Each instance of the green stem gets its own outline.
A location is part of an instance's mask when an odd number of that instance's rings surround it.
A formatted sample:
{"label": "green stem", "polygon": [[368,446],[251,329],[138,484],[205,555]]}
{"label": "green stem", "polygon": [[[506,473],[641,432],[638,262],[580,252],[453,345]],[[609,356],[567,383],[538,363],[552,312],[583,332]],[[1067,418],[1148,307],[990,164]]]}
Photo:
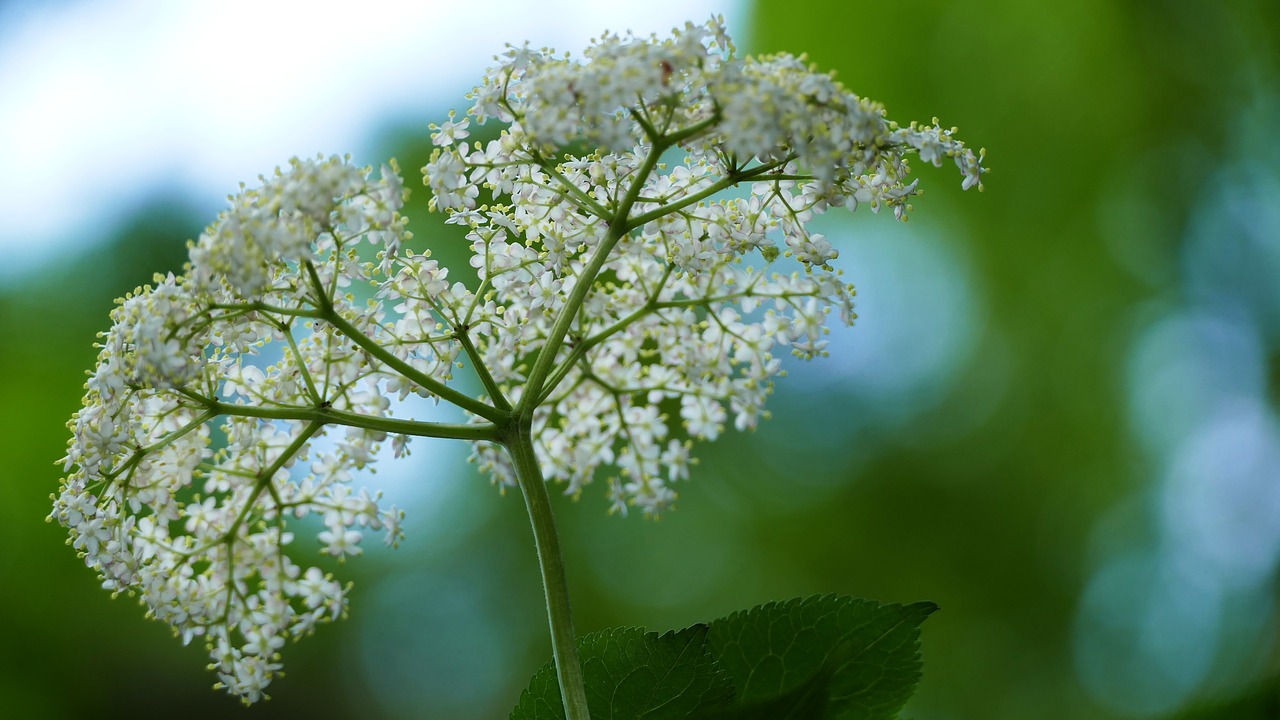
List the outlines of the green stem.
{"label": "green stem", "polygon": [[506,412],[511,411],[511,406],[495,381],[470,337],[468,329],[464,326],[457,330],[456,337],[472,363],[474,370],[480,379],[496,408],[501,411]]}
{"label": "green stem", "polygon": [[783,166],[790,158],[731,173],[713,184],[695,193],[683,197],[666,205],[651,210],[628,220],[627,231],[644,225],[652,221],[674,213],[681,209],[743,182],[767,175],[772,170]]}
{"label": "green stem", "polygon": [[575,346],[565,360],[552,374],[545,384],[543,391],[536,401],[538,407],[549,398],[557,386],[568,374],[572,368],[589,350],[618,332],[623,330],[633,323],[650,314],[661,305],[657,300],[668,279],[675,269],[673,265],[669,265],[645,304],[611,326],[582,341]]}
{"label": "green stem", "polygon": [[535,162],[546,172],[559,182],[561,186],[566,190],[583,210],[601,219],[608,220],[609,216],[608,212],[602,207],[589,195],[572,182],[557,169],[553,160],[535,155]]}
{"label": "green stem", "polygon": [[341,316],[336,309],[331,306],[321,309],[320,318],[332,325],[354,343],[385,364],[444,400],[474,414],[494,422],[506,420],[506,413],[456,390],[435,379],[424,374],[394,355]]}
{"label": "green stem", "polygon": [[531,521],[548,610],[553,656],[567,720],[590,720],[582,668],[577,649],[564,563],[549,497],[532,445],[531,429],[527,423],[522,423],[505,444],[512,457],[519,483]]}
{"label": "green stem", "polygon": [[559,314],[526,380],[525,392],[516,409],[517,414],[525,414],[542,394],[544,384],[553,368],[558,351],[596,278],[608,260],[613,249],[632,227],[627,221],[630,211],[640,194],[644,182],[657,166],[662,153],[669,145],[655,143],[640,167],[634,175],[625,197],[619,202],[613,217],[609,222],[607,235],[599,244],[586,267],[581,272],[568,299]]}
{"label": "green stem", "polygon": [[307,259],[304,265],[316,294],[317,311],[313,317],[333,325],[341,333],[372,356],[444,400],[460,408],[493,422],[503,421],[508,417],[504,412],[470,397],[419,371],[387,350],[343,317],[335,306],[331,294],[327,293],[313,264]]}
{"label": "green stem", "polygon": [[484,423],[451,424],[379,417],[349,412],[327,407],[310,408],[306,407],[289,407],[267,408],[250,405],[240,405],[206,399],[199,399],[212,414],[220,415],[315,422],[361,428],[375,431],[423,437],[470,440],[498,440],[495,425]]}

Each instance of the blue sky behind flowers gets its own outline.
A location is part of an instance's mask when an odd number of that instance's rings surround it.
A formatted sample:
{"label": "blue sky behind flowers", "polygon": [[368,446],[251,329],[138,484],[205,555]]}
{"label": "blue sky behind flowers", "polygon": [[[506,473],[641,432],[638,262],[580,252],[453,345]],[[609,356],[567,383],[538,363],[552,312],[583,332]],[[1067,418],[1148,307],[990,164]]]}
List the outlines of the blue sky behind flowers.
{"label": "blue sky behind flowers", "polygon": [[0,282],[107,235],[111,226],[135,210],[146,194],[184,195],[213,214],[240,181],[248,181],[295,156],[350,153],[369,163],[379,131],[394,122],[416,119],[424,125],[473,86],[506,42],[577,51],[604,29],[665,33],[674,25],[720,13],[736,18],[736,3],[723,0],[657,0],[644,5],[563,0],[532,3],[485,0],[461,2],[395,0],[295,2],[119,0],[115,2],[0,3],[0,156],[9,170],[0,177],[0,236]]}

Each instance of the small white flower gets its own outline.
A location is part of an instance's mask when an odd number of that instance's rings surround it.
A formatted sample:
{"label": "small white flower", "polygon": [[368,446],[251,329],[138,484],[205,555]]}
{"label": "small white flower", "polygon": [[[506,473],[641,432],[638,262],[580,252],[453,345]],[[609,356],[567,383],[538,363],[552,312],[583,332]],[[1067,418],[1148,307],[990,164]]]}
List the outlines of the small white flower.
{"label": "small white flower", "polygon": [[342,558],[347,555],[358,555],[362,553],[359,543],[363,536],[360,531],[347,529],[321,531],[317,536],[320,542],[325,543],[322,552]]}
{"label": "small white flower", "polygon": [[451,120],[447,121],[440,125],[438,130],[432,134],[432,141],[435,146],[446,146],[451,145],[469,136],[467,129],[470,120],[464,117],[461,121],[455,122]]}

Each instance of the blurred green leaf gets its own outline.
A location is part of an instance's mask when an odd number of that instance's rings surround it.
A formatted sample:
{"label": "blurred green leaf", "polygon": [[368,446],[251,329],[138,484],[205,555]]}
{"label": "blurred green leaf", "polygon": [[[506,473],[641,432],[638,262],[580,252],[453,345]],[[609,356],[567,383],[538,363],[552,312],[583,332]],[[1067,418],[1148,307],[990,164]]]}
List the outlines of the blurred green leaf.
{"label": "blurred green leaf", "polygon": [[[634,627],[609,629],[580,638],[578,642],[592,718],[600,720],[682,720],[707,709],[726,705],[733,696],[732,683],[707,652],[707,625],[700,625],[660,635]],[[536,674],[511,715],[511,720],[564,720],[564,709],[553,666],[549,663]]]}
{"label": "blurred green leaf", "polygon": [[817,720],[826,717],[830,706],[829,684],[831,674],[820,671],[791,690],[778,696],[714,711],[697,716],[696,720]]}
{"label": "blurred green leaf", "polygon": [[[884,605],[842,596],[828,595],[765,604],[712,622],[660,635],[634,627],[609,629],[578,640],[592,719],[602,720],[892,720],[911,695],[922,672],[918,645],[920,625],[938,606],[925,602],[908,605]],[[511,715],[511,720],[565,720],[562,701],[553,665],[547,664],[536,674]]]}
{"label": "blurred green leaf", "polygon": [[733,718],[787,718],[862,720],[892,719],[910,697],[922,673],[918,642],[920,625],[938,606],[925,602],[908,605],[884,605],[842,596],[828,595],[768,604],[712,622],[708,640],[712,655],[733,678],[738,700],[750,713],[724,715]]}

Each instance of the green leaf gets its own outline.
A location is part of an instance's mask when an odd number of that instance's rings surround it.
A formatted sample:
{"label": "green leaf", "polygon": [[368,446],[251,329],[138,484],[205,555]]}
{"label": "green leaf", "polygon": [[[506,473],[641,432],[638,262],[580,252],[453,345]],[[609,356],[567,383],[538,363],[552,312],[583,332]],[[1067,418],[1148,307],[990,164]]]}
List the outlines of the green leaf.
{"label": "green leaf", "polygon": [[[595,720],[681,720],[730,704],[734,687],[728,676],[719,669],[707,650],[708,625],[696,625],[686,629],[661,635],[638,628],[614,628],[585,636],[578,641],[591,717]],[[565,720],[563,705],[553,665],[547,664],[536,674],[510,716],[511,720]]]}
{"label": "green leaf", "polygon": [[810,720],[827,717],[829,702],[829,676],[825,673],[818,673],[782,695],[724,708],[716,709],[692,716],[690,720]]}
{"label": "green leaf", "polygon": [[565,720],[566,716],[563,705],[563,700],[553,664],[549,662],[536,672],[529,685],[521,694],[518,704],[509,716],[509,720]]}
{"label": "green leaf", "polygon": [[733,678],[738,706],[733,712],[705,714],[706,718],[742,719],[764,717],[816,720],[892,720],[911,695],[922,671],[918,645],[920,624],[937,609],[935,604],[883,605],[864,600],[830,595],[768,604],[712,622],[708,638],[709,650],[723,669]]}
{"label": "green leaf", "polygon": [[[922,671],[918,643],[921,623],[938,608],[933,604],[889,605],[830,595],[768,604],[702,625],[660,635],[637,628],[614,628],[578,640],[591,716],[595,720],[892,720],[911,695]],[[547,664],[534,677],[509,718],[513,720],[565,720],[554,668]]]}

